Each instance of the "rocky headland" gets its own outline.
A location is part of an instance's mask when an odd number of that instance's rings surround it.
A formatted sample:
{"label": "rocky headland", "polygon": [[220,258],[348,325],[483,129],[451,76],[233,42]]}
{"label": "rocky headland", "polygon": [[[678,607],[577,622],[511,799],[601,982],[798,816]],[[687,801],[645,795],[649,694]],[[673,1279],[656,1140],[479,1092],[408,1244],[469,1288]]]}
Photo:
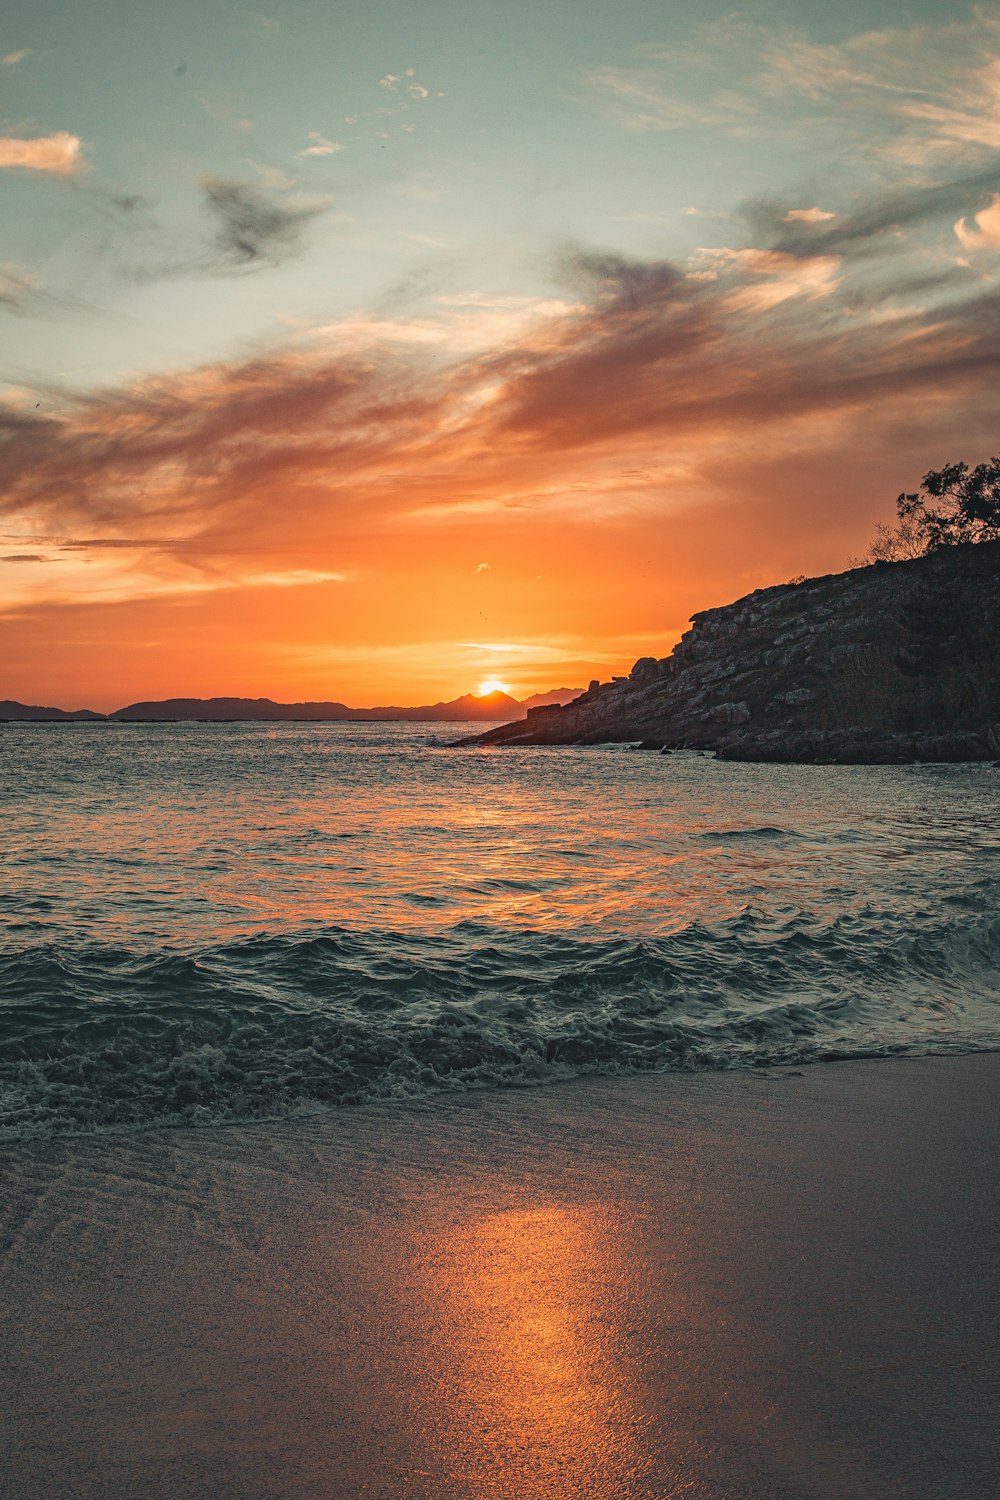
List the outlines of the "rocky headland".
{"label": "rocky headland", "polygon": [[985,760],[1000,756],[1000,542],[945,547],[914,560],[881,563],[758,590],[728,605],[699,612],[669,657],[639,659],[628,675],[592,685],[568,705],[534,708],[524,718],[460,742],[514,745],[638,742],[651,749],[699,748],[726,759],[845,763]]}

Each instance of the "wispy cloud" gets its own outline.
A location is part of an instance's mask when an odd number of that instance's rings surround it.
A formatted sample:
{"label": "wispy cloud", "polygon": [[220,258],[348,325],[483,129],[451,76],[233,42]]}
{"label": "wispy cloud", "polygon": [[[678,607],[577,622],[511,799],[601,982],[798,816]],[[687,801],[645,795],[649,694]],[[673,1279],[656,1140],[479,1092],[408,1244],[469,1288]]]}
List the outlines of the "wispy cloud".
{"label": "wispy cloud", "polygon": [[302,251],[307,226],[329,206],[328,201],[307,201],[266,191],[248,183],[226,178],[212,177],[203,182],[206,204],[216,221],[216,243],[224,261],[238,269],[252,269],[262,265],[274,265]]}
{"label": "wispy cloud", "polygon": [[721,277],[735,270],[739,284],[727,294],[726,305],[733,309],[771,309],[791,298],[802,297],[812,301],[829,296],[840,284],[841,257],[830,255],[805,257],[774,250],[720,247],[703,249],[697,253],[696,264],[707,269],[712,276]]}
{"label": "wispy cloud", "polygon": [[798,132],[837,130],[841,145],[855,140],[862,156],[920,165],[960,148],[1000,150],[1000,19],[983,7],[966,14],[940,23],[863,31],[836,43],[818,43],[796,29],[778,30],[735,15],[697,28],[687,47],[645,44],[624,62],[591,69],[581,79],[584,95],[620,127],[632,131],[699,129],[731,134],[784,132],[792,119]]}
{"label": "wispy cloud", "polygon": [[312,144],[302,150],[298,154],[305,157],[322,157],[341,152],[345,149],[343,144],[328,139],[318,132],[308,132],[308,137]]}
{"label": "wispy cloud", "polygon": [[92,310],[80,299],[58,295],[46,289],[41,283],[38,277],[15,265],[0,265],[0,308],[18,317],[44,317]]}
{"label": "wispy cloud", "polygon": [[202,202],[214,229],[211,244],[193,247],[170,240],[160,225],[146,219],[129,260],[122,256],[128,275],[141,282],[191,276],[243,275],[273,268],[303,253],[308,247],[310,226],[332,206],[332,197],[296,193],[291,180],[265,167],[265,185],[232,178],[208,177],[201,182]]}
{"label": "wispy cloud", "polygon": [[970,227],[966,217],[959,218],[954,227],[955,233],[961,244],[966,250],[975,251],[989,249],[1000,250],[1000,193],[994,193],[987,206],[974,215],[973,220],[975,227]]}
{"label": "wispy cloud", "polygon": [[28,57],[32,55],[34,49],[28,48],[24,48],[8,53],[0,57],[0,65],[11,67],[15,66]]}
{"label": "wispy cloud", "polygon": [[810,224],[815,224],[830,221],[836,217],[835,213],[815,207],[806,209],[790,209],[784,216],[784,222],[789,223],[799,222]]}
{"label": "wispy cloud", "polygon": [[[833,485],[816,456],[835,450],[865,457],[871,474],[905,451],[920,454],[935,439],[950,448],[954,421],[990,430],[1000,358],[1000,294],[954,260],[952,193],[922,187],[884,202],[857,203],[837,221],[787,223],[788,207],[771,203],[747,218],[757,241],[708,249],[691,262],[641,261],[589,248],[564,249],[555,270],[571,295],[551,302],[496,308],[475,292],[437,304],[437,313],[327,325],[273,352],[88,394],[61,392],[51,416],[25,407],[0,409],[0,511],[28,554],[43,536],[93,539],[75,553],[80,567],[112,569],[109,589],[204,590],[229,579],[250,587],[354,576],[361,559],[380,556],[389,537],[413,546],[442,522],[468,539],[461,572],[472,588],[476,555],[501,560],[500,529],[514,517],[523,549],[538,528],[553,527],[568,546],[578,526],[638,524],[637,517],[677,518],[748,492],[748,518],[781,502],[784,528],[795,527],[804,483]],[[933,224],[936,253],[883,228],[890,220]],[[993,235],[993,200],[967,223],[966,234]],[[810,528],[830,524],[821,501],[810,501]],[[66,563],[44,581],[51,591],[70,570]],[[840,489],[830,496],[831,517],[844,502]]]}
{"label": "wispy cloud", "polygon": [[790,216],[786,206],[775,200],[757,199],[744,204],[742,211],[755,236],[767,238],[769,248],[806,257],[849,250],[870,256],[878,252],[897,260],[910,247],[904,237],[909,233],[937,232],[935,226],[953,220],[955,212],[981,199],[997,182],[997,167],[991,161],[935,181],[922,180],[914,185],[875,189],[825,222],[800,221]]}
{"label": "wispy cloud", "polygon": [[757,111],[757,105],[749,96],[722,89],[686,98],[688,91],[673,75],[678,56],[672,50],[653,45],[640,48],[635,62],[621,66],[610,65],[596,68],[586,73],[583,83],[588,93],[600,103],[613,122],[630,131],[693,129],[717,129],[741,133]]}
{"label": "wispy cloud", "polygon": [[23,138],[9,137],[0,138],[0,168],[17,168],[65,176],[71,176],[83,169],[84,163],[81,155],[82,145],[81,138],[61,130],[47,136]]}
{"label": "wispy cloud", "polygon": [[429,97],[431,91],[415,79],[413,68],[407,68],[400,74],[387,73],[379,81],[379,86],[390,93],[398,93],[407,95],[410,99],[421,100]]}

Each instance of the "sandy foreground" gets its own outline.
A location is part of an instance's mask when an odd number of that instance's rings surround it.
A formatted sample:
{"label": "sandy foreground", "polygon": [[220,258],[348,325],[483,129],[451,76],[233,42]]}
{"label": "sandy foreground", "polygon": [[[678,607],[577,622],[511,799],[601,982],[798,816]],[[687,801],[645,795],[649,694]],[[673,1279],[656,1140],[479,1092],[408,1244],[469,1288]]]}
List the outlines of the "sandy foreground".
{"label": "sandy foreground", "polygon": [[998,1307],[1000,1300],[1000,1056],[824,1064],[798,1071],[607,1080],[341,1113],[315,1121],[198,1131],[166,1131],[21,1144],[5,1151],[2,1226],[3,1367],[0,1382],[4,1497],[343,1497],[347,1500],[570,1500],[682,1496],[686,1500],[994,1500],[1000,1490]]}

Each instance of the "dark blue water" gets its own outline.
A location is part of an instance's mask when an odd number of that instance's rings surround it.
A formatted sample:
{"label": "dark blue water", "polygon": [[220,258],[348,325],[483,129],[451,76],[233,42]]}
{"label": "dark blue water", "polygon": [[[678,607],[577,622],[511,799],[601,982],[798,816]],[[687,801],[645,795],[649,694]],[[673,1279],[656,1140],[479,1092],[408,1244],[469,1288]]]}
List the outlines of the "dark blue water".
{"label": "dark blue water", "polygon": [[690,753],[661,757],[621,748],[448,751],[439,741],[462,726],[362,725],[95,725],[9,725],[0,728],[0,1130],[8,1134],[265,1117],[462,1088],[537,1083],[591,1073],[746,1066],[857,1055],[1000,1047],[1000,774],[985,766],[817,768],[726,764]]}

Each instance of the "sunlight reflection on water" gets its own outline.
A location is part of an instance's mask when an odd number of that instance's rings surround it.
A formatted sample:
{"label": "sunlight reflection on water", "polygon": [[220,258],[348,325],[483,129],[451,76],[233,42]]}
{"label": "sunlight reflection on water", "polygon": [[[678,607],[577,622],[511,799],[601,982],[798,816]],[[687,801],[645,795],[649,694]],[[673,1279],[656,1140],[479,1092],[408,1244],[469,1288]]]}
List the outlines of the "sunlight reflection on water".
{"label": "sunlight reflection on water", "polygon": [[740,1066],[834,1056],[1000,1046],[1000,777],[988,766],[818,767],[725,764],[690,752],[666,757],[612,748],[450,751],[423,725],[9,725],[0,736],[0,804],[5,808],[0,883],[0,1133],[258,1117],[332,1104],[563,1078],[583,1073]]}
{"label": "sunlight reflection on water", "polygon": [[757,904],[837,910],[861,905],[895,862],[898,894],[908,897],[955,873],[962,884],[973,855],[995,861],[999,850],[1000,778],[958,767],[832,768],[724,765],[695,755],[664,758],[614,749],[473,753],[434,748],[427,726],[165,725],[8,725],[0,767],[0,795],[5,811],[5,925],[13,930],[180,942],[326,923],[383,928],[435,927],[466,920],[544,930],[564,928],[662,933],[698,920],[717,922]]}

